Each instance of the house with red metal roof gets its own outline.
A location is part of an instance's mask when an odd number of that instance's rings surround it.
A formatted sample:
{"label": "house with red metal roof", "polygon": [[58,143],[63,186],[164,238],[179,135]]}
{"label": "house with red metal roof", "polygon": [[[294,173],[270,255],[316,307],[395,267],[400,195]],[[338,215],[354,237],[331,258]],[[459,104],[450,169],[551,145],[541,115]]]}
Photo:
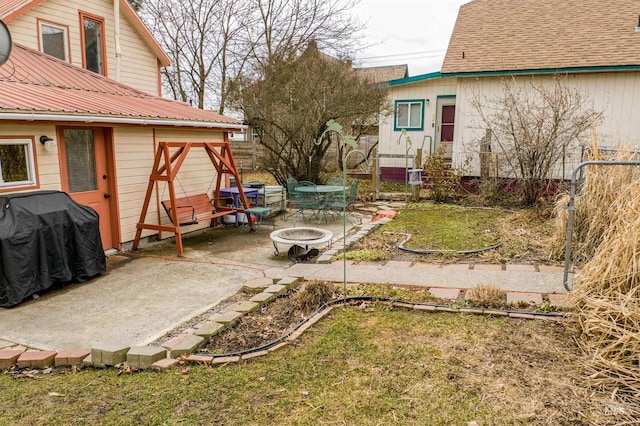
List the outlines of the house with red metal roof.
{"label": "house with red metal roof", "polygon": [[[10,30],[13,46],[9,59],[0,69],[0,194],[46,189],[66,191],[78,202],[92,207],[99,213],[102,242],[105,249],[126,249],[135,236],[158,144],[162,142],[227,142],[229,132],[239,131],[245,126],[238,120],[161,97],[160,67],[169,65],[169,59],[125,0],[5,0],[0,5],[0,18]],[[193,152],[181,167],[179,190],[187,195],[208,192],[217,173],[205,153]],[[168,223],[169,219],[159,203],[169,196],[157,188],[157,193],[147,212],[146,222]],[[142,237],[156,237],[158,230],[145,229]]]}
{"label": "house with red metal roof", "polygon": [[[435,145],[449,142],[451,162],[459,166],[471,159],[471,167],[466,173],[475,176],[480,176],[479,145],[486,133],[473,101],[494,99],[502,94],[504,78],[514,78],[523,87],[530,87],[530,82],[546,85],[559,76],[567,87],[578,90],[590,100],[588,107],[603,113],[603,119],[596,130],[600,147],[612,147],[621,143],[636,146],[640,145],[640,11],[637,0],[613,0],[605,2],[594,0],[582,0],[578,2],[550,0],[473,0],[461,6],[448,47],[441,72],[406,78],[390,82],[391,97],[396,104],[396,113],[380,126],[380,152],[402,153],[405,148],[396,143],[403,127],[411,137],[414,149],[422,146],[426,152],[429,145],[420,143],[424,138],[433,140]],[[574,165],[581,161],[581,149],[567,153],[554,178],[569,178]]]}

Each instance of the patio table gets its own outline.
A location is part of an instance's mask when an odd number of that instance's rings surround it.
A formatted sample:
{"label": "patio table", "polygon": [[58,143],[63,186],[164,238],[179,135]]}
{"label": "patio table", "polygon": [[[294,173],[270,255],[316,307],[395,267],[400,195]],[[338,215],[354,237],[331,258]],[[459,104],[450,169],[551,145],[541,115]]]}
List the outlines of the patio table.
{"label": "patio table", "polygon": [[338,185],[317,185],[315,186],[298,186],[295,190],[299,192],[308,193],[328,194],[333,193],[345,192],[349,188],[344,186]]}
{"label": "patio table", "polygon": [[[239,191],[238,187],[230,187],[230,188],[219,189],[219,197],[231,197],[233,201],[233,207],[238,208],[240,207],[240,198]],[[254,197],[255,200],[253,206],[258,208],[259,200],[259,188],[252,188],[244,187],[242,188],[246,198]],[[238,213],[229,213],[235,215],[235,226],[238,227]]]}
{"label": "patio table", "polygon": [[[343,193],[349,188],[341,185],[316,185],[314,186],[302,186],[296,187],[295,191],[303,193],[311,193],[318,194],[320,199],[319,209],[326,222],[326,210],[328,206],[328,202],[331,195]],[[318,214],[318,224],[322,219]]]}

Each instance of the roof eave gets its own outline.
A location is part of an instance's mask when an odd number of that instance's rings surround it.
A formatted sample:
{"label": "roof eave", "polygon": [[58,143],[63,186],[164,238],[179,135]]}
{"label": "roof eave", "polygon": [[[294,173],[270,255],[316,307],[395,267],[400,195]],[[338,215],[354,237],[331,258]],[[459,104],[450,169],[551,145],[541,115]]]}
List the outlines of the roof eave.
{"label": "roof eave", "polygon": [[239,123],[232,123],[190,120],[136,117],[109,116],[74,114],[65,114],[30,112],[0,112],[0,121],[25,121],[32,122],[36,121],[49,122],[64,122],[97,123],[112,124],[133,125],[165,127],[183,127],[226,130],[239,130],[246,129],[248,126]]}
{"label": "roof eave", "polygon": [[442,73],[442,77],[475,77],[488,76],[534,74],[565,74],[574,73],[613,72],[636,71],[640,71],[640,65],[617,65],[615,66],[601,66],[579,67],[550,68],[540,69],[499,70],[485,71],[470,71],[458,72],[454,71]]}
{"label": "roof eave", "polygon": [[395,86],[425,81],[437,78],[446,77],[442,73],[438,71],[438,72],[429,73],[415,76],[398,79],[387,82],[388,86]]}
{"label": "roof eave", "polygon": [[0,16],[4,23],[8,23],[42,3],[47,0],[25,0],[24,2],[15,8],[9,13],[4,16]]}

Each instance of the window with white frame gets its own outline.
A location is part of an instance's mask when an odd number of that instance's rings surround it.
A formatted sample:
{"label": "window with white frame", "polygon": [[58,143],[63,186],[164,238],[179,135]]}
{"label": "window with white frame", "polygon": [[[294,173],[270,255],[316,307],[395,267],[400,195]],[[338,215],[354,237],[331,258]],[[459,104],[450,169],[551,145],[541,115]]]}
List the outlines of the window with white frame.
{"label": "window with white frame", "polygon": [[395,130],[399,130],[403,129],[410,130],[423,130],[424,100],[395,101]]}
{"label": "window with white frame", "polygon": [[36,177],[34,156],[33,149],[33,141],[30,139],[0,139],[0,189],[6,188],[36,186]]}
{"label": "window with white frame", "polygon": [[40,44],[42,52],[62,60],[69,62],[68,34],[67,27],[65,26],[54,24],[49,22],[39,21]]}

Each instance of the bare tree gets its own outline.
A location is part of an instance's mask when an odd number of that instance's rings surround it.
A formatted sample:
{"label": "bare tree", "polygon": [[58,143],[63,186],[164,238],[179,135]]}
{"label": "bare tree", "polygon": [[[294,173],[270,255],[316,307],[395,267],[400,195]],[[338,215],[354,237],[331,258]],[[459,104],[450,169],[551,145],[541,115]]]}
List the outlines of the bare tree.
{"label": "bare tree", "polygon": [[127,0],[131,7],[137,12],[138,12],[142,9],[143,5],[143,0]]}
{"label": "bare tree", "polygon": [[358,44],[355,34],[360,27],[348,13],[357,0],[155,0],[146,2],[144,18],[172,60],[172,66],[163,70],[163,84],[168,93],[176,99],[193,103],[200,108],[218,106],[218,112],[225,113],[231,82],[237,81],[241,75],[253,79],[260,76],[273,59],[284,60],[297,56],[310,41],[314,41],[335,55],[342,57],[348,52],[353,52]]}
{"label": "bare tree", "polygon": [[248,0],[255,11],[257,24],[254,31],[249,31],[249,36],[251,49],[251,57],[257,67],[266,68],[272,60],[289,60],[302,52],[311,41],[337,57],[343,57],[346,52],[353,52],[359,44],[354,36],[358,32],[359,24],[349,13],[358,0]]}
{"label": "bare tree", "polygon": [[162,70],[164,88],[175,99],[194,104],[200,108],[210,108],[218,104],[218,111],[223,113],[226,84],[230,73],[235,78],[242,70],[243,56],[248,48],[239,46],[246,41],[246,37],[240,37],[250,26],[247,3],[235,0],[157,0],[145,3],[145,19],[151,24],[150,28],[171,59],[172,65]]}
{"label": "bare tree", "polygon": [[264,70],[263,78],[257,82],[247,81],[238,87],[240,95],[236,100],[238,107],[243,109],[246,120],[261,131],[261,143],[266,149],[266,165],[280,184],[284,184],[289,176],[302,180],[319,181],[325,162],[325,155],[332,141],[327,139],[320,144],[315,143],[325,129],[325,123],[332,118],[348,130],[358,118],[388,113],[390,108],[387,104],[386,87],[369,84],[357,75],[349,62],[338,60],[322,55],[313,44],[298,59],[274,59]]}
{"label": "bare tree", "polygon": [[500,164],[507,169],[502,171],[520,180],[522,184],[522,202],[526,205],[536,204],[540,198],[543,185],[552,177],[552,173],[565,154],[578,147],[588,131],[602,119],[602,113],[589,108],[590,101],[588,95],[567,86],[562,76],[555,76],[548,85],[532,79],[526,84],[520,84],[516,76],[502,79],[502,94],[491,99],[481,98],[476,95],[471,103],[479,114],[482,124],[490,137],[493,152],[499,154]]}

